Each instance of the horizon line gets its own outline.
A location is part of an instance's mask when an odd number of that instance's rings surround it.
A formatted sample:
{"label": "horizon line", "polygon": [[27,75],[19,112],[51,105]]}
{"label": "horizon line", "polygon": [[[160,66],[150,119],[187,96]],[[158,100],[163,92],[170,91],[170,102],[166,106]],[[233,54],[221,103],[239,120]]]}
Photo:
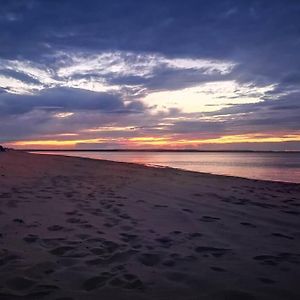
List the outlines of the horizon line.
{"label": "horizon line", "polygon": [[202,149],[204,150],[196,149],[142,149],[117,149],[111,148],[113,149],[11,149],[16,151],[37,152],[200,152],[198,153],[205,152],[221,152],[225,153],[226,152],[230,153],[231,152],[235,153],[239,152],[258,153],[300,153],[300,150],[252,150],[248,149],[244,150],[208,150]]}

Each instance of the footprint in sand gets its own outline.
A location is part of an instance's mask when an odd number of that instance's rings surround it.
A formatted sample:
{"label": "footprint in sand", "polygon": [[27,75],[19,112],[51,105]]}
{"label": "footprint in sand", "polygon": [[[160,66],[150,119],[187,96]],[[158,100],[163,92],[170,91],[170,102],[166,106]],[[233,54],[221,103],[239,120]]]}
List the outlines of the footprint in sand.
{"label": "footprint in sand", "polygon": [[231,249],[217,248],[213,247],[199,246],[201,247],[196,247],[195,250],[196,252],[205,254],[209,254],[215,257],[221,257],[228,253],[232,251]]}
{"label": "footprint in sand", "polygon": [[66,222],[74,224],[82,224],[87,223],[87,221],[83,220],[82,220],[79,218],[68,218],[66,221]]}
{"label": "footprint in sand", "polygon": [[290,236],[284,234],[278,233],[272,233],[272,236],[283,238],[293,240],[294,238]]}
{"label": "footprint in sand", "polygon": [[70,267],[75,265],[79,263],[79,260],[78,259],[70,258],[62,258],[58,260],[57,259],[57,264],[62,266],[65,267]]}
{"label": "footprint in sand", "polygon": [[100,247],[102,248],[98,247],[100,248],[94,248],[90,249],[90,252],[96,255],[105,255],[107,252],[104,248]]}
{"label": "footprint in sand", "polygon": [[269,284],[273,284],[276,282],[274,280],[267,278],[258,278],[262,283]]}
{"label": "footprint in sand", "polygon": [[199,221],[206,222],[215,222],[221,219],[217,217],[207,216],[203,216],[199,219],[198,219]]}
{"label": "footprint in sand", "polygon": [[188,235],[188,239],[190,239],[199,238],[203,236],[204,235],[198,232],[193,232],[195,233],[191,233]]}
{"label": "footprint in sand", "polygon": [[51,225],[53,226],[49,226],[47,229],[50,231],[60,231],[64,229],[64,227],[59,225]]}
{"label": "footprint in sand", "polygon": [[140,290],[144,288],[144,285],[142,281],[136,276],[132,274],[124,274],[124,276],[123,276],[126,281],[126,286],[125,284],[124,288],[129,289]]}
{"label": "footprint in sand", "polygon": [[21,224],[24,224],[25,223],[23,219],[17,218],[16,217],[13,221],[13,222]]}
{"label": "footprint in sand", "polygon": [[264,265],[275,266],[279,263],[278,258],[278,257],[270,255],[260,255],[253,257],[253,259],[259,261],[260,263],[260,264]]}
{"label": "footprint in sand", "polygon": [[181,231],[176,230],[171,232],[169,233],[173,235],[178,235],[182,233]]}
{"label": "footprint in sand", "polygon": [[213,271],[220,272],[226,272],[226,270],[220,267],[216,267],[212,266],[214,267],[210,267]]}
{"label": "footprint in sand", "polygon": [[130,231],[134,229],[134,227],[128,225],[124,225],[120,227],[121,229],[126,231]]}
{"label": "footprint in sand", "polygon": [[243,291],[235,290],[223,290],[215,293],[209,298],[207,299],[222,299],[239,300],[256,300],[257,298],[251,294]]}
{"label": "footprint in sand", "polygon": [[166,273],[166,277],[171,281],[178,282],[182,282],[187,281],[188,278],[186,274],[181,272],[168,272],[170,273]]}
{"label": "footprint in sand", "polygon": [[252,228],[256,228],[256,225],[253,224],[248,222],[241,222],[240,224],[247,227]]}
{"label": "footprint in sand", "polygon": [[0,250],[0,267],[5,265],[15,260],[21,259],[21,257],[20,256],[9,251],[5,249],[1,249],[3,250]]}
{"label": "footprint in sand", "polygon": [[0,198],[11,198],[12,196],[12,194],[8,193],[2,193],[1,195],[0,193]]}
{"label": "footprint in sand", "polygon": [[74,211],[69,211],[65,213],[66,215],[73,216],[79,216],[83,215],[81,214],[76,210],[72,210]]}
{"label": "footprint in sand", "polygon": [[109,286],[110,285],[114,287],[125,287],[123,286],[127,283],[120,278],[114,278],[109,282]]}
{"label": "footprint in sand", "polygon": [[159,241],[160,246],[164,248],[170,248],[172,246],[173,242],[173,240],[168,237],[161,237],[156,239],[155,239],[158,243]]}
{"label": "footprint in sand", "polygon": [[6,281],[6,285],[9,289],[19,291],[25,290],[31,288],[36,282],[30,279],[23,277],[15,277]]}
{"label": "footprint in sand", "polygon": [[51,261],[45,261],[36,264],[30,267],[25,270],[25,275],[29,277],[30,278],[40,278],[45,274],[50,274],[54,272],[54,271],[57,267],[56,263],[55,263]]}
{"label": "footprint in sand", "polygon": [[85,240],[91,237],[90,236],[89,234],[76,234],[75,236],[82,240]]}
{"label": "footprint in sand", "polygon": [[68,252],[76,248],[69,246],[62,246],[60,247],[55,248],[51,250],[50,249],[50,253],[57,256],[62,256],[66,254]]}
{"label": "footprint in sand", "polygon": [[283,210],[281,211],[287,214],[294,215],[300,215],[300,212],[287,210]]}
{"label": "footprint in sand", "polygon": [[173,260],[166,260],[162,262],[162,265],[169,267],[171,267],[175,266],[175,261]]}
{"label": "footprint in sand", "polygon": [[288,262],[294,264],[300,264],[300,254],[291,253],[283,252],[284,253],[279,253],[277,256],[273,255],[259,255],[252,258],[260,262],[260,264],[267,265],[276,265],[282,262]]}
{"label": "footprint in sand", "polygon": [[35,242],[40,238],[36,235],[32,234],[28,234],[27,236],[23,238],[24,241],[28,243],[33,243]]}
{"label": "footprint in sand", "polygon": [[108,272],[102,272],[100,276],[98,276],[92,277],[88,279],[82,284],[82,288],[87,291],[90,291],[104,286],[108,280],[112,278],[113,276],[113,274]]}
{"label": "footprint in sand", "polygon": [[129,242],[133,242],[137,240],[138,236],[139,235],[124,233],[120,233],[121,237],[122,236],[121,240],[128,243]]}
{"label": "footprint in sand", "polygon": [[144,265],[150,267],[157,265],[161,260],[160,256],[158,254],[148,253],[142,253],[142,254],[138,256],[138,261],[142,263]]}
{"label": "footprint in sand", "polygon": [[197,260],[197,257],[193,255],[188,255],[184,257],[183,260],[189,262],[193,262]]}
{"label": "footprint in sand", "polygon": [[125,274],[121,277],[123,278],[117,277],[112,279],[109,283],[111,286],[116,287],[121,287],[127,289],[143,289],[144,285],[142,281],[136,276],[132,274],[128,273]]}

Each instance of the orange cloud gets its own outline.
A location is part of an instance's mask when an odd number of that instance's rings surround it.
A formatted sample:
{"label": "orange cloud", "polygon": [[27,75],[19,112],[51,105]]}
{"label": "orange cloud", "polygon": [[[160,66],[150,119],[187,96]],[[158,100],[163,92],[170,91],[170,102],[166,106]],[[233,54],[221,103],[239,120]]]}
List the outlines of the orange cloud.
{"label": "orange cloud", "polygon": [[30,140],[13,142],[5,145],[10,147],[23,148],[36,147],[41,148],[45,147],[58,148],[64,147],[66,148],[75,147],[79,144],[90,144],[115,143],[117,147],[120,143],[124,146],[129,148],[133,147],[150,147],[152,146],[166,148],[172,148],[188,146],[198,146],[208,144],[223,144],[246,143],[260,143],[271,142],[276,143],[294,141],[300,141],[300,134],[285,134],[278,136],[270,134],[270,135],[255,133],[254,134],[230,135],[214,138],[192,139],[182,139],[175,136],[155,137],[151,136],[127,138],[112,138],[114,139],[106,138],[80,139],[54,140],[56,139],[42,140]]}
{"label": "orange cloud", "polygon": [[76,144],[83,143],[100,143],[107,140],[103,139],[83,139],[81,140],[37,140],[19,141],[9,144],[12,146],[20,147],[25,146],[76,146]]}

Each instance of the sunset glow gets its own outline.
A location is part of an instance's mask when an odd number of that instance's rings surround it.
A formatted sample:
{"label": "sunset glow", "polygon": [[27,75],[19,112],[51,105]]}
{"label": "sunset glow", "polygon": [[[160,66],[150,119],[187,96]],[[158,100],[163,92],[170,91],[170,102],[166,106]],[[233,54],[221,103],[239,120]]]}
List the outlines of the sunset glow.
{"label": "sunset glow", "polygon": [[[271,18],[268,6],[259,8],[260,14],[251,6],[234,3],[217,4],[213,11],[196,1],[183,13],[179,3],[160,4],[162,15],[155,16],[157,9],[154,3],[145,4],[149,9],[142,9],[144,24],[132,9],[128,9],[128,20],[121,20],[101,4],[87,21],[84,14],[78,16],[76,12],[79,4],[62,6],[60,14],[51,4],[44,6],[24,4],[23,9],[15,11],[15,6],[7,5],[7,13],[0,14],[0,23],[5,33],[1,41],[5,44],[0,51],[0,144],[15,148],[67,148],[77,149],[178,148],[240,150],[300,150],[299,132],[300,98],[299,77],[299,50],[296,43],[299,32],[280,12],[292,13],[298,11],[287,6],[278,10],[278,15]],[[30,38],[18,32],[14,26],[31,32]],[[43,18],[36,17],[34,27],[28,17],[32,13],[36,16],[43,14]],[[66,14],[70,20],[66,23],[59,17]],[[50,15],[58,18],[57,24],[48,19]],[[124,3],[116,5],[117,9],[129,5]],[[85,11],[87,7],[80,7],[79,11]],[[265,20],[270,20],[270,24],[265,26]],[[97,11],[104,13],[98,18]],[[155,25],[150,21],[158,19]],[[205,18],[199,17],[203,13]]]}
{"label": "sunset glow", "polygon": [[169,149],[170,147],[174,149],[179,148],[186,148],[210,144],[228,144],[251,143],[270,143],[293,142],[300,142],[300,134],[296,135],[287,134],[280,136],[269,136],[262,134],[246,134],[244,135],[231,135],[214,138],[192,139],[194,138],[186,139],[175,136],[176,137],[147,137],[121,138],[113,139],[109,138],[95,139],[74,139],[52,140],[30,140],[13,142],[7,144],[11,147],[20,148],[36,148],[41,149],[46,147],[53,148],[61,148],[68,147],[75,148],[82,144],[99,145],[114,141],[117,144],[121,144],[128,148],[148,148],[149,146],[158,147],[164,149]]}

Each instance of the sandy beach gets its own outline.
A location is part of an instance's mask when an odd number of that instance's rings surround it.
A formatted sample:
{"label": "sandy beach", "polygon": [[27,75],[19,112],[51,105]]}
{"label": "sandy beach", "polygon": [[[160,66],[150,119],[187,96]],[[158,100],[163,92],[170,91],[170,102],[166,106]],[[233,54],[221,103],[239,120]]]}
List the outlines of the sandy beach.
{"label": "sandy beach", "polygon": [[139,165],[70,157],[32,154],[14,151],[0,153],[0,299],[54,299],[58,300],[95,299],[208,299],[219,300],[281,299],[285,300],[300,299],[300,184],[294,184],[253,180],[183,171],[167,168],[152,168]]}

